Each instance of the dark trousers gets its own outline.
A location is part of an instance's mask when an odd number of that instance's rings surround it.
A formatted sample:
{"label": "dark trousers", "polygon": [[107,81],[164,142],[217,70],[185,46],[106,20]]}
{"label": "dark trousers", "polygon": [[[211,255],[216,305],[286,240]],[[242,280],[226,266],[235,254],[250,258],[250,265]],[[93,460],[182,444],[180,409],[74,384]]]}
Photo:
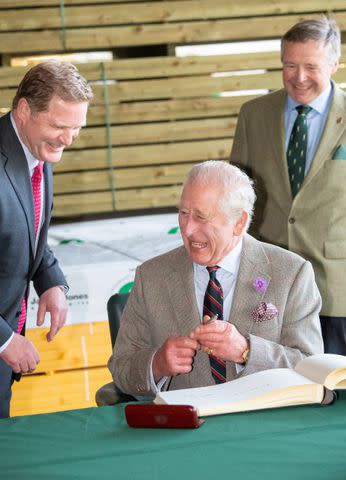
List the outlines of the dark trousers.
{"label": "dark trousers", "polygon": [[321,325],[322,333],[324,344],[324,349],[325,353],[331,353],[338,354],[346,356],[346,317],[338,317],[320,316]]}
{"label": "dark trousers", "polygon": [[11,388],[12,380],[12,369],[0,358],[0,418],[8,418],[10,413]]}

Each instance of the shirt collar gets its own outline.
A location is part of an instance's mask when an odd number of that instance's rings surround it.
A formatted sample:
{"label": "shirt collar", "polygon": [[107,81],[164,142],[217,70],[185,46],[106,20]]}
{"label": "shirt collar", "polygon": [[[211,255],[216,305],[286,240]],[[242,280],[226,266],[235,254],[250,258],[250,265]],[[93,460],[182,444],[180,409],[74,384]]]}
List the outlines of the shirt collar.
{"label": "shirt collar", "polygon": [[[241,253],[243,244],[243,239],[241,239],[237,245],[221,260],[218,264],[221,268],[232,274],[236,274],[238,270],[240,262]],[[195,267],[198,269],[205,269],[206,267],[200,264],[194,263]]]}
{"label": "shirt collar", "polygon": [[[332,82],[329,82],[328,85],[322,93],[308,104],[311,107],[316,111],[321,114],[325,113],[325,112],[328,107],[330,98],[333,92],[333,86]],[[295,101],[288,95],[287,96],[286,108],[288,112],[293,111],[300,104]]]}
{"label": "shirt collar", "polygon": [[23,142],[20,137],[15,121],[11,112],[10,116],[11,122],[19,141],[23,149],[28,165],[29,171],[30,171],[30,175],[32,175],[34,168],[38,165],[39,161],[37,158],[35,158],[28,148]]}

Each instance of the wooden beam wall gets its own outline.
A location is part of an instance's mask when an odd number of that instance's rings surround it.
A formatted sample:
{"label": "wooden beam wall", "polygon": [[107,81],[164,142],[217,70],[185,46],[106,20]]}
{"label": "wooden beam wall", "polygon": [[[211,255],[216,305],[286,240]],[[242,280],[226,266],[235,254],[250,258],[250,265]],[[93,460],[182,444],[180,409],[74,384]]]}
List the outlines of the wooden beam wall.
{"label": "wooden beam wall", "polygon": [[[80,70],[92,84],[95,96],[88,115],[88,125],[55,169],[55,217],[81,216],[92,213],[174,206],[178,200],[182,178],[193,163],[210,159],[228,159],[239,110],[243,102],[259,94],[258,90],[269,91],[282,86],[279,52],[177,58],[172,51],[172,56],[123,58],[103,63],[79,64]],[[26,0],[0,0],[0,53],[10,56],[24,53],[37,54],[41,52],[64,53],[83,50],[112,49],[135,46],[169,45],[278,38],[297,21],[324,13],[330,13],[346,32],[346,5],[344,1],[309,0],[302,2],[293,1],[251,0],[245,2],[224,0],[126,1],[39,0],[34,2]],[[0,71],[0,108],[3,113],[9,109],[16,88],[26,68],[2,67]],[[342,87],[346,87],[346,44],[342,50],[342,66],[333,79]],[[239,96],[224,96],[224,92],[230,92]]]}

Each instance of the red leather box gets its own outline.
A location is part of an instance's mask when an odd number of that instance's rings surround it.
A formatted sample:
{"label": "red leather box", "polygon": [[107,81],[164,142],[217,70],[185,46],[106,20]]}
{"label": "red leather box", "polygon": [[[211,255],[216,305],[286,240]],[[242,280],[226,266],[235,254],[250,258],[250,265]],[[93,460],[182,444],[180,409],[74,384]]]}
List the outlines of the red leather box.
{"label": "red leather box", "polygon": [[126,420],[129,426],[137,428],[198,428],[204,421],[197,416],[197,412],[195,408],[189,405],[172,405],[138,404],[137,403],[125,405],[125,414]]}

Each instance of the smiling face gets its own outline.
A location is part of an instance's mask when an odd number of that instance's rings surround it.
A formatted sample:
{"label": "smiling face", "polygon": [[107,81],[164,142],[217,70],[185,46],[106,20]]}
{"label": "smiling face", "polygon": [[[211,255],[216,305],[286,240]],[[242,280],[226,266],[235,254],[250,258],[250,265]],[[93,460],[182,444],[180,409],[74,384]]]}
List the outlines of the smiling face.
{"label": "smiling face", "polygon": [[219,187],[215,184],[204,185],[196,182],[186,184],[181,197],[179,209],[179,224],[181,233],[185,247],[192,261],[201,265],[210,266],[215,265],[223,259],[239,242],[243,234],[247,216],[245,212],[235,224],[230,223],[225,213],[220,210],[219,204],[220,192]]}
{"label": "smiling face", "polygon": [[88,106],[88,102],[66,102],[57,96],[53,96],[46,111],[36,113],[32,112],[28,103],[25,98],[21,98],[15,111],[14,116],[20,137],[37,160],[53,163],[60,161],[64,148],[71,145],[73,141],[78,135],[81,127],[85,125]]}
{"label": "smiling face", "polygon": [[283,46],[283,53],[282,57],[283,69],[283,81],[285,89],[292,99],[300,104],[306,105],[320,95],[327,86],[330,81],[332,75],[337,71],[338,65],[338,60],[331,64],[329,57],[329,47],[324,45],[323,42],[318,42],[314,40],[309,40],[305,42],[290,42],[286,41]]}

